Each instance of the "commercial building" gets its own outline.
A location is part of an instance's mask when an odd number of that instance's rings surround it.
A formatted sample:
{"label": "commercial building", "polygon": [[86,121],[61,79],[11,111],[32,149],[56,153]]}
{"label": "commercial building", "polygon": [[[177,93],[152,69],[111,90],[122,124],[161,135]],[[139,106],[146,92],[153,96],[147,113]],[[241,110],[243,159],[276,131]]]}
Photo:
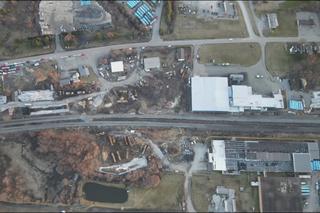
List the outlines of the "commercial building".
{"label": "commercial building", "polygon": [[17,95],[18,100],[22,102],[27,102],[44,101],[53,101],[54,99],[53,94],[54,96],[54,91],[48,90],[39,90],[35,91],[21,91],[20,94]]}
{"label": "commercial building", "polygon": [[149,71],[152,69],[154,69],[159,70],[160,68],[160,58],[158,57],[152,57],[150,58],[144,58],[144,70],[148,72]]}
{"label": "commercial building", "polygon": [[197,112],[201,111],[216,112],[243,112],[246,110],[256,110],[265,111],[269,108],[280,109],[284,108],[283,98],[281,92],[273,93],[273,97],[266,97],[257,94],[253,94],[252,87],[244,85],[236,85],[228,86],[228,78],[224,77],[192,77],[191,82],[192,107],[192,111]]}
{"label": "commercial building", "polygon": [[221,171],[224,173],[238,173],[242,171],[257,172],[284,172],[307,173],[311,173],[311,161],[319,159],[319,148],[317,143],[304,143],[282,142],[269,142],[247,141],[235,141],[213,140],[208,148],[208,169],[216,171]]}
{"label": "commercial building", "polygon": [[111,69],[112,73],[114,73],[123,72],[124,70],[124,68],[123,61],[114,61],[116,62],[111,62]]}

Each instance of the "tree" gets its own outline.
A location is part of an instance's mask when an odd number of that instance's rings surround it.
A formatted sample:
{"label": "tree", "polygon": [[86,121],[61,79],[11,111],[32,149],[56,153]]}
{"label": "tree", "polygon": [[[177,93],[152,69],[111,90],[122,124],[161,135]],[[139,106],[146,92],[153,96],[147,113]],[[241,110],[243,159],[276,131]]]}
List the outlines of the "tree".
{"label": "tree", "polygon": [[103,36],[101,32],[96,32],[95,35],[95,39],[99,41],[103,39]]}
{"label": "tree", "polygon": [[37,47],[41,47],[42,45],[41,39],[38,37],[34,38],[32,40],[32,46]]}

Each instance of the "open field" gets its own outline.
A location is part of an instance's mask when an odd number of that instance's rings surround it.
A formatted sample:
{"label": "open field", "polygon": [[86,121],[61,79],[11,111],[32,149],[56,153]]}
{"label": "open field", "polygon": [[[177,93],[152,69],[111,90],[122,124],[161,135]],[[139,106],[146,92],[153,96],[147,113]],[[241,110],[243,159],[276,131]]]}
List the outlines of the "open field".
{"label": "open field", "polygon": [[13,58],[25,57],[33,55],[38,55],[53,52],[54,48],[54,39],[50,36],[46,38],[44,37],[40,37],[38,21],[38,10],[39,2],[31,1],[23,1],[18,3],[17,1],[6,1],[3,6],[0,10],[0,26],[1,30],[0,35],[0,60],[3,60]]}
{"label": "open field", "polygon": [[161,20],[160,30],[162,33],[162,38],[165,40],[172,40],[195,39],[212,39],[216,38],[237,37],[247,37],[248,35],[245,24],[244,19],[238,5],[237,4],[237,9],[239,16],[239,20],[218,20],[206,21],[203,19],[199,19],[194,16],[186,16],[178,13],[177,9],[174,10],[176,16],[174,21],[173,28],[173,32],[168,34],[168,27],[166,23],[165,17],[166,16],[162,15]]}
{"label": "open field", "polygon": [[290,71],[290,67],[293,63],[294,62],[294,58],[288,54],[283,43],[267,43],[265,47],[266,59],[266,65],[267,69],[272,75],[283,76],[287,75]]}
{"label": "open field", "polygon": [[162,211],[170,211],[179,210],[179,204],[181,203],[183,195],[183,189],[184,175],[180,174],[169,174],[167,173],[161,177],[161,181],[159,185],[154,188],[132,187],[129,188],[129,192],[128,201],[124,203],[119,204],[111,203],[95,203],[87,201],[83,199],[80,201],[84,204],[89,205],[91,204],[95,206],[114,208],[119,208],[123,207],[126,209],[146,209]]}
{"label": "open field", "polygon": [[[216,186],[225,186],[226,188],[230,188],[235,189],[236,195],[236,203],[237,211],[242,212],[251,212],[254,206],[255,212],[259,210],[258,192],[258,188],[254,188],[250,186],[250,181],[256,179],[256,175],[252,173],[244,173],[240,175],[230,176],[222,175],[221,172],[214,172],[210,174],[194,174],[192,177],[192,197],[194,206],[197,211],[202,212],[208,212],[208,207],[211,197],[215,190]],[[244,187],[244,191],[240,192],[239,186]]]}
{"label": "open field", "polygon": [[218,44],[201,46],[199,50],[200,63],[204,64],[209,63],[216,63],[222,63],[239,64],[245,66],[250,66],[256,64],[259,60],[261,56],[261,49],[259,43],[240,43],[238,44],[234,43],[232,44]]}

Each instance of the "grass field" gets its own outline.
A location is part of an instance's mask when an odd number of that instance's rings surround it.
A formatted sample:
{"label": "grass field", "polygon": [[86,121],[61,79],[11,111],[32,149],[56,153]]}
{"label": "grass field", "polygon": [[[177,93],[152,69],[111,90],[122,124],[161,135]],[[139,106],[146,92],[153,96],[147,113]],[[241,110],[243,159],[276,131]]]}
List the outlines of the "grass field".
{"label": "grass field", "polygon": [[293,57],[289,55],[285,49],[285,44],[283,43],[267,43],[265,48],[266,58],[266,66],[268,71],[273,75],[280,76],[284,76],[288,74],[290,70],[290,68],[294,61]]}
{"label": "grass field", "polygon": [[201,64],[212,63],[213,58],[215,61],[215,63],[222,63],[239,64],[245,66],[250,66],[256,64],[259,60],[261,56],[261,49],[259,43],[234,43],[232,44],[218,44],[201,46],[199,50],[200,62]]}
{"label": "grass field", "polygon": [[[162,39],[167,40],[172,40],[195,39],[208,39],[232,37],[247,37],[248,35],[245,24],[244,19],[238,5],[237,4],[237,8],[239,16],[239,20],[218,20],[206,21],[203,19],[199,19],[194,16],[186,16],[178,14],[176,15],[176,19],[174,23],[174,29],[172,34],[166,34],[162,35]],[[164,32],[166,32],[165,28],[167,27],[165,23],[165,16],[162,16],[161,21],[160,29]]]}
{"label": "grass field", "polygon": [[124,203],[120,204],[90,202],[83,199],[81,201],[82,204],[96,206],[114,208],[119,208],[123,207],[126,209],[146,209],[162,211],[172,211],[179,210],[179,203],[181,203],[183,195],[183,191],[184,175],[180,174],[164,174],[161,179],[161,183],[155,188],[141,188],[135,187],[129,188],[130,192],[129,191],[128,201]]}
{"label": "grass field", "polygon": [[[250,181],[256,179],[256,174],[252,173],[245,173],[240,175],[234,176],[230,176],[222,175],[221,172],[214,172],[211,174],[194,174],[192,177],[192,197],[194,206],[197,212],[207,212],[208,210],[209,200],[215,190],[216,186],[220,185],[229,188],[235,189],[236,193],[236,202],[237,212],[252,212],[254,206],[255,211],[259,211],[258,191],[258,187],[254,188],[250,186]],[[244,187],[244,191],[240,193],[240,186]]]}
{"label": "grass field", "polygon": [[271,36],[277,37],[284,36],[293,37],[298,36],[298,29],[296,21],[296,16],[295,12],[286,10],[278,10],[277,13],[279,25],[279,27],[272,31],[267,31],[263,33],[265,34],[263,35],[273,37]]}

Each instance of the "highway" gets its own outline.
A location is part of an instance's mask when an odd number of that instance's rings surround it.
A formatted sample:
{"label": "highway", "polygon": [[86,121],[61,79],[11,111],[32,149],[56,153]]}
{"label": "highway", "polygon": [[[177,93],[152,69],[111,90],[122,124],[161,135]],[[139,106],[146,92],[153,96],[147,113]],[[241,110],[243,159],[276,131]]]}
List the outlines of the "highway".
{"label": "highway", "polygon": [[198,114],[199,115],[189,114],[154,115],[133,115],[129,114],[107,115],[102,114],[100,115],[63,115],[39,117],[32,117],[25,119],[19,119],[0,123],[0,134],[27,131],[33,131],[50,128],[84,127],[125,127],[136,128],[143,127],[166,128],[177,128],[198,129],[214,131],[225,133],[237,133],[244,132],[248,133],[275,134],[279,133],[292,134],[320,134],[320,120],[316,118],[297,119],[285,117],[275,117],[269,118],[265,116],[255,116],[243,117],[226,115],[210,116]]}

